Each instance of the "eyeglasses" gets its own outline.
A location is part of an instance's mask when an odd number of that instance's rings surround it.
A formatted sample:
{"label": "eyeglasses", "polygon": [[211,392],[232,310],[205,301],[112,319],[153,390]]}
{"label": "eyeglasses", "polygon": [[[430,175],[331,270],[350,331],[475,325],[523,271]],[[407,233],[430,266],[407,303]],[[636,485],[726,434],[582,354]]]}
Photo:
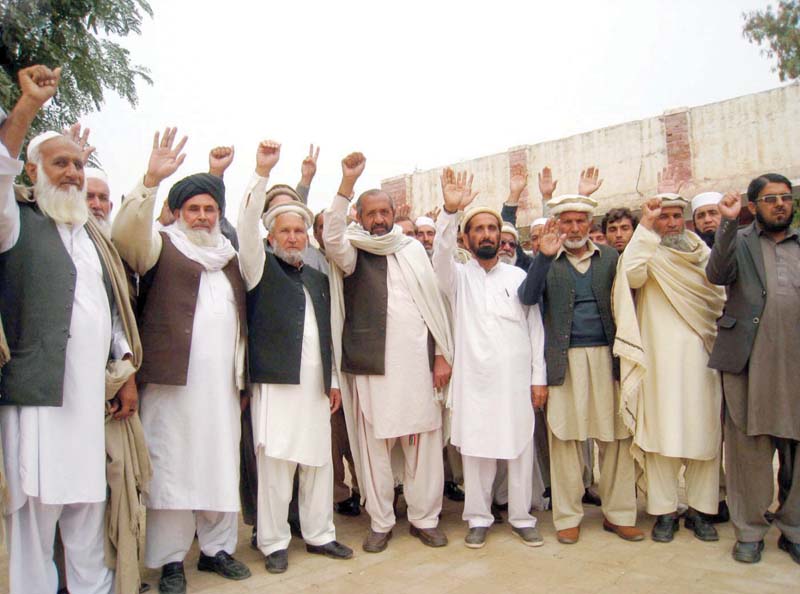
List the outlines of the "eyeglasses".
{"label": "eyeglasses", "polygon": [[793,200],[793,196],[790,192],[785,194],[771,194],[762,196],[758,198],[758,201],[762,201],[768,204],[774,204],[779,201],[783,203],[791,203]]}
{"label": "eyeglasses", "polygon": [[500,242],[500,246],[507,246],[513,249],[517,246],[516,242],[512,241],[505,240],[501,240]]}

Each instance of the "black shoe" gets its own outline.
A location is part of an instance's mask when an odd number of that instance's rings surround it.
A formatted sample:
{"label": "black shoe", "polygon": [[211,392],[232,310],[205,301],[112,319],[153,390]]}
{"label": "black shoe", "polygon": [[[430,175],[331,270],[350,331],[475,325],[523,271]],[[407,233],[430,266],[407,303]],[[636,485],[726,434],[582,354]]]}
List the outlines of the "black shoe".
{"label": "black shoe", "polygon": [[254,525],[252,532],[252,534],[250,540],[250,545],[254,550],[258,550],[257,537],[257,530],[255,526]]}
{"label": "black shoe", "polygon": [[782,534],[778,541],[778,545],[780,549],[786,551],[791,557],[794,562],[800,564],[800,543],[795,543],[791,541]]}
{"label": "black shoe", "polygon": [[150,591],[151,589],[150,585],[147,583],[141,582],[139,590],[139,594],[143,594]]}
{"label": "black shoe", "polygon": [[552,502],[551,487],[546,487],[542,494],[543,499],[546,501],[545,506],[545,511],[552,511]]}
{"label": "black shoe", "polygon": [[323,545],[314,545],[306,544],[306,550],[310,553],[317,554],[321,554],[331,558],[344,560],[352,558],[353,554],[353,550],[335,540]]}
{"label": "black shoe", "polygon": [[69,592],[66,588],[62,588],[57,591],[57,594],[69,594]]}
{"label": "black shoe", "polygon": [[745,542],[737,541],[732,550],[732,556],[734,560],[744,563],[752,564],[761,561],[761,553],[764,548],[764,540],[755,542]]}
{"label": "black shoe", "polygon": [[444,484],[444,488],[443,492],[444,496],[452,501],[459,502],[463,502],[465,499],[465,494],[463,490],[459,486],[459,485],[452,481],[446,481]]}
{"label": "black shoe", "polygon": [[222,549],[212,557],[206,555],[201,552],[197,567],[199,571],[213,572],[227,579],[236,580],[243,580],[249,578],[251,575],[249,568],[243,563],[235,559],[229,554]]}
{"label": "black shoe", "polygon": [[276,574],[285,572],[288,568],[288,549],[283,549],[274,552],[266,556],[265,566],[267,571],[270,573]]}
{"label": "black shoe", "polygon": [[584,494],[582,498],[582,503],[597,506],[603,505],[601,499],[593,490],[586,488]]}
{"label": "black shoe", "polygon": [[730,521],[730,515],[728,506],[726,500],[721,500],[718,505],[718,510],[716,514],[712,515],[707,514],[703,514],[707,521],[713,524],[724,523]]}
{"label": "black shoe", "polygon": [[160,594],[185,594],[187,585],[184,570],[183,562],[174,562],[166,564],[162,567],[162,573],[159,582],[159,590]]}
{"label": "black shoe", "polygon": [[651,536],[653,541],[666,543],[672,541],[674,537],[674,533],[679,530],[679,521],[677,513],[658,515],[656,521],[652,529]]}
{"label": "black shoe", "polygon": [[352,494],[348,499],[334,504],[334,511],[339,514],[346,516],[354,517],[360,515],[360,495],[356,494]]}
{"label": "black shoe", "polygon": [[690,507],[685,514],[684,525],[687,529],[693,530],[696,538],[706,542],[711,542],[718,541],[719,537],[717,531],[704,514],[702,514]]}

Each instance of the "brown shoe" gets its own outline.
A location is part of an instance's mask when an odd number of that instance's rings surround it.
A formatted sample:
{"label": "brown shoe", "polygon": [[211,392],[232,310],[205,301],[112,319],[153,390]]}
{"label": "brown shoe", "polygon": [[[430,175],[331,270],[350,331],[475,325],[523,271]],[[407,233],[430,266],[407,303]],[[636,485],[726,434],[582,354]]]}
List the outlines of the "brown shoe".
{"label": "brown shoe", "polygon": [[580,530],[580,525],[575,527],[557,531],[557,540],[562,544],[574,544],[578,542]]}
{"label": "brown shoe", "polygon": [[383,551],[388,547],[388,542],[392,536],[392,531],[384,533],[373,531],[370,527],[368,534],[363,543],[362,547],[365,552],[374,553],[378,553]]}
{"label": "brown shoe", "polygon": [[430,528],[419,528],[411,524],[409,531],[412,536],[419,538],[422,543],[431,547],[442,547],[448,544],[447,536],[438,527]]}
{"label": "brown shoe", "polygon": [[633,526],[621,526],[613,524],[606,519],[603,520],[603,530],[617,534],[621,538],[628,541],[640,541],[644,539],[644,532]]}

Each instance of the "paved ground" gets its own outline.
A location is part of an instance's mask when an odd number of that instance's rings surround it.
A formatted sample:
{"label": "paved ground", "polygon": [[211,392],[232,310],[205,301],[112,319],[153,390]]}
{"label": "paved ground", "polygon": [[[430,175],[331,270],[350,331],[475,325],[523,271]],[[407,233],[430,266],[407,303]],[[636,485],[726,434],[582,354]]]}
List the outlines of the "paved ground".
{"label": "paved ground", "polygon": [[[778,532],[774,529],[769,533],[762,562],[754,566],[738,564],[729,557],[734,540],[731,524],[721,525],[719,543],[702,543],[682,527],[672,544],[657,544],[648,539],[639,543],[628,543],[602,530],[600,509],[588,506],[579,544],[567,546],[557,543],[549,512],[538,513],[545,544],[542,548],[527,548],[510,531],[508,523],[493,526],[485,549],[471,550],[462,545],[466,527],[460,518],[461,505],[446,501],[441,524],[451,543],[442,549],[429,549],[408,534],[408,523],[403,516],[398,523],[388,550],[380,554],[366,554],[359,548],[369,522],[365,513],[357,518],[336,517],[339,539],[356,550],[353,561],[336,561],[306,553],[303,544],[295,539],[290,548],[290,567],[286,573],[278,576],[266,573],[261,554],[249,547],[250,527],[241,526],[238,558],[249,564],[254,576],[242,582],[232,582],[195,570],[198,552],[195,544],[186,564],[190,593],[229,594],[260,592],[271,594],[367,594],[481,594],[486,593],[631,594],[646,593],[759,594],[800,592],[800,567],[777,547]],[[7,592],[7,558],[4,548],[0,552],[0,592]],[[154,586],[158,583],[158,570],[144,570],[144,579]],[[653,520],[640,511],[640,527],[649,530]]]}

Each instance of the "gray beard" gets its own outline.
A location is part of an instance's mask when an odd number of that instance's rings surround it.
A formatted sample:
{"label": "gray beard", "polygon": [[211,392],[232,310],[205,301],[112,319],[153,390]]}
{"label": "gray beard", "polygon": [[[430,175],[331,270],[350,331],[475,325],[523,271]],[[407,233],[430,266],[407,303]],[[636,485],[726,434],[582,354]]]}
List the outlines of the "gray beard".
{"label": "gray beard", "polygon": [[683,252],[688,252],[692,251],[693,247],[685,231],[676,235],[667,235],[661,238],[661,245],[668,248]]}
{"label": "gray beard", "polygon": [[504,253],[499,253],[498,256],[500,261],[504,263],[512,266],[516,264],[517,260],[517,254],[515,253],[510,256]]}
{"label": "gray beard", "polygon": [[110,238],[111,229],[111,225],[110,221],[106,218],[102,217],[96,217],[95,215],[94,219],[96,224],[105,237]]}
{"label": "gray beard", "polygon": [[272,245],[275,256],[292,266],[296,266],[302,263],[302,254],[303,250],[294,249],[286,250],[276,243]]}
{"label": "gray beard", "polygon": [[205,247],[210,248],[219,246],[221,233],[219,226],[219,220],[211,230],[197,229],[192,229],[183,219],[180,215],[175,223],[180,230],[184,232],[187,238],[194,244],[200,247]]}
{"label": "gray beard", "polygon": [[86,201],[86,190],[71,186],[65,191],[52,184],[40,164],[37,164],[38,173],[34,188],[34,195],[38,206],[43,213],[58,223],[80,226],[86,223],[90,214]]}
{"label": "gray beard", "polygon": [[564,240],[563,245],[568,249],[579,249],[585,246],[589,239],[588,235],[580,239],[572,241],[568,240]]}

